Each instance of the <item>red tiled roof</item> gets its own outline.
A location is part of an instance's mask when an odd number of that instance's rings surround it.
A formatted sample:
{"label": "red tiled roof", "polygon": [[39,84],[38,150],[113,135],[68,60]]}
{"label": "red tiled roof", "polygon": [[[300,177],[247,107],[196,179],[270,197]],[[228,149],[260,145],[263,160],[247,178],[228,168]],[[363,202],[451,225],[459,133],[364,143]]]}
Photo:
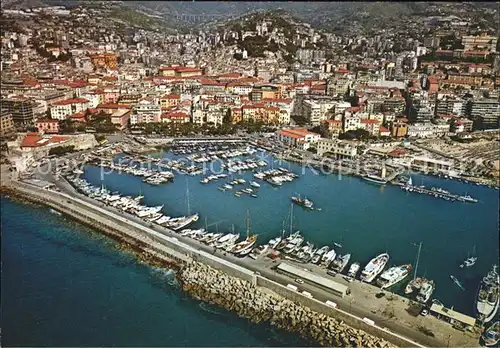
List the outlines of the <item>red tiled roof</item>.
{"label": "red tiled roof", "polygon": [[180,100],[180,95],[174,94],[167,94],[169,95],[165,95],[160,98],[163,99],[167,99],[176,100]]}
{"label": "red tiled roof", "polygon": [[311,134],[315,134],[316,133],[309,132],[307,129],[303,128],[298,128],[294,129],[284,129],[280,131],[280,134],[284,136],[293,137],[291,138],[299,139],[304,137],[307,135]]}
{"label": "red tiled roof", "polygon": [[48,118],[40,118],[42,119],[37,119],[36,124],[43,123],[58,123],[59,121],[54,119]]}
{"label": "red tiled roof", "polygon": [[118,109],[122,108],[131,109],[131,106],[127,104],[120,104],[112,103],[108,103],[106,104],[99,104],[97,107],[97,109]]}
{"label": "red tiled roof", "polygon": [[35,135],[31,134],[27,134],[22,141],[20,147],[38,147],[46,145],[51,144],[59,143],[67,141],[69,138],[64,136],[53,136],[49,138],[45,138]]}
{"label": "red tiled roof", "polygon": [[82,98],[70,98],[72,99],[68,99],[52,103],[52,105],[59,106],[75,104],[80,103],[88,103],[89,101],[88,99]]}
{"label": "red tiled roof", "polygon": [[360,123],[372,124],[376,124],[380,122],[380,121],[373,119],[362,119],[361,118]]}
{"label": "red tiled roof", "polygon": [[385,133],[390,132],[388,129],[381,125],[379,129],[381,133]]}

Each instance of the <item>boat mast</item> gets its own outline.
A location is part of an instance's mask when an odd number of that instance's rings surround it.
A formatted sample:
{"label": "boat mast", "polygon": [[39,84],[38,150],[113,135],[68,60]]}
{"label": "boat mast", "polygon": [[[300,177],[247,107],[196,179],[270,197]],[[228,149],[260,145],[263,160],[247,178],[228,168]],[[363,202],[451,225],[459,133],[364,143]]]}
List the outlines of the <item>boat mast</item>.
{"label": "boat mast", "polygon": [[418,266],[420,255],[421,250],[422,242],[420,242],[419,245],[417,256],[415,269],[414,276],[413,280],[417,279],[416,278]]}
{"label": "boat mast", "polygon": [[293,226],[293,202],[291,205],[290,221],[290,235],[292,234]]}
{"label": "boat mast", "polygon": [[246,236],[247,240],[249,237],[250,223],[249,212],[247,208],[246,213]]}
{"label": "boat mast", "polygon": [[187,205],[188,215],[190,215],[190,205],[189,192],[188,181],[186,177],[186,193]]}

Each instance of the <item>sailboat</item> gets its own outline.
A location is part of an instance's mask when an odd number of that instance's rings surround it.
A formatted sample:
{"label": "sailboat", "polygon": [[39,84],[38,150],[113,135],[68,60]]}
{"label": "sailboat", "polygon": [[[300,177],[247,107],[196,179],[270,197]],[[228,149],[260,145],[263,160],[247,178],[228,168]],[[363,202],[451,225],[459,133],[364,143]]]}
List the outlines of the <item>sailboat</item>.
{"label": "sailboat", "polygon": [[293,203],[291,203],[290,208],[290,229],[289,236],[285,238],[284,235],[284,227],[283,230],[283,235],[281,241],[277,244],[275,249],[277,250],[281,250],[291,241],[299,236],[299,230],[294,233],[292,233],[293,229]]}
{"label": "sailboat", "polygon": [[[476,262],[477,261],[477,257],[475,256],[470,256],[470,258],[468,253],[468,256],[460,266],[460,268],[468,267],[472,267]],[[476,254],[475,253],[475,247],[474,245],[472,255]]]}
{"label": "sailboat", "polygon": [[249,235],[250,229],[250,223],[249,212],[247,208],[246,215],[246,239],[243,241],[234,245],[234,247],[230,249],[230,252],[236,255],[245,256],[250,253],[253,247],[257,240],[258,235]]}

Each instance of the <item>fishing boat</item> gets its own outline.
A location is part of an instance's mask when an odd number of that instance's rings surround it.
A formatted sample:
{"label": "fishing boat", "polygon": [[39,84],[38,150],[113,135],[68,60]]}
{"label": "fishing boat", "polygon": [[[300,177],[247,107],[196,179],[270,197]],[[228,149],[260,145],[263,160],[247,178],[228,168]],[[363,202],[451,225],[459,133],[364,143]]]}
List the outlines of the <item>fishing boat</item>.
{"label": "fishing boat", "polygon": [[435,282],[431,280],[427,280],[422,283],[422,284],[416,297],[417,301],[418,301],[424,304],[429,301],[430,298],[435,288]]}
{"label": "fishing boat", "polygon": [[279,251],[284,249],[291,241],[298,237],[300,237],[300,233],[301,232],[297,231],[294,233],[292,233],[293,227],[293,204],[291,204],[290,207],[290,223],[289,227],[290,229],[289,236],[285,238],[284,235],[284,230],[285,232],[284,225],[283,226],[283,234],[280,242],[278,242],[275,248],[275,249]]}
{"label": "fishing boat", "polygon": [[298,205],[308,209],[313,209],[313,202],[309,200],[306,198],[301,198],[300,195],[298,197],[292,196],[291,199],[292,202]]}
{"label": "fishing boat", "polygon": [[365,282],[369,283],[374,280],[377,275],[381,273],[389,260],[389,256],[387,253],[383,253],[374,258],[366,265],[361,274],[361,280]]}
{"label": "fishing boat", "polygon": [[338,254],[337,256],[332,262],[329,266],[330,269],[335,272],[340,273],[342,272],[350,260],[351,254],[347,254],[343,255]]}
{"label": "fishing boat", "polygon": [[[460,265],[460,269],[461,268],[467,267],[465,268],[471,267],[476,264],[477,258],[476,256],[470,256],[468,255],[467,259],[465,259],[463,263]],[[476,254],[475,253],[475,247],[474,245],[472,255]]]}
{"label": "fishing boat", "polygon": [[271,239],[268,243],[269,248],[275,249],[274,248],[282,241],[282,237],[279,237]]}
{"label": "fishing boat", "polygon": [[478,319],[484,323],[491,321],[495,316],[498,310],[499,306],[499,300],[500,282],[499,275],[495,264],[492,268],[482,280],[478,290],[476,304],[476,310]]}
{"label": "fishing boat", "polygon": [[450,277],[457,286],[461,288],[461,289],[465,291],[465,289],[461,283],[455,276],[451,275],[450,276]]}
{"label": "fishing boat", "polygon": [[411,294],[414,290],[418,290],[420,289],[422,285],[426,280],[425,278],[417,277],[413,279],[407,284],[404,291],[406,295]]}
{"label": "fishing boat", "polygon": [[481,337],[481,340],[484,345],[484,346],[488,347],[497,346],[500,340],[500,321],[496,321],[495,323],[490,326],[487,330],[485,330]]}
{"label": "fishing boat", "polygon": [[388,288],[398,283],[404,279],[408,276],[412,268],[410,264],[399,266],[395,266],[390,268],[381,274],[381,275],[377,280],[377,284],[383,289]]}

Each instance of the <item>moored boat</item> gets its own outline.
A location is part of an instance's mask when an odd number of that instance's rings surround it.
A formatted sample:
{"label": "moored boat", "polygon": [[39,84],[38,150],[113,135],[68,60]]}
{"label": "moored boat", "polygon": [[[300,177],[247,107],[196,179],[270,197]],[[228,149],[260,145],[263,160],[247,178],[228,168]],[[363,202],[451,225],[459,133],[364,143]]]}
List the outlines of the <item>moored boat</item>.
{"label": "moored boat", "polygon": [[476,310],[478,319],[482,322],[486,323],[492,320],[495,316],[498,311],[499,305],[499,301],[500,280],[496,265],[493,265],[493,267],[482,280],[478,290],[476,302]]}
{"label": "moored boat", "polygon": [[484,345],[484,346],[488,347],[497,346],[500,340],[500,321],[496,321],[495,323],[491,325],[488,329],[485,330],[481,337],[481,340]]}
{"label": "moored boat", "polygon": [[423,282],[416,297],[417,301],[426,304],[424,303],[428,302],[435,288],[435,284],[433,280],[425,280],[427,281]]}
{"label": "moored boat", "polygon": [[335,272],[340,273],[342,272],[350,260],[351,254],[339,255],[341,254],[339,254],[330,265],[329,268]]}
{"label": "moored boat", "polygon": [[354,279],[359,271],[360,269],[360,263],[358,262],[354,262],[350,267],[348,271],[347,276]]}
{"label": "moored boat", "polygon": [[374,280],[375,277],[382,272],[387,263],[389,259],[389,255],[387,253],[383,253],[374,258],[366,265],[361,274],[361,280],[369,283]]}
{"label": "moored boat", "polygon": [[412,268],[410,264],[399,266],[395,266],[390,268],[381,274],[381,275],[377,280],[377,284],[383,289],[388,288],[392,286],[406,278],[409,274]]}

